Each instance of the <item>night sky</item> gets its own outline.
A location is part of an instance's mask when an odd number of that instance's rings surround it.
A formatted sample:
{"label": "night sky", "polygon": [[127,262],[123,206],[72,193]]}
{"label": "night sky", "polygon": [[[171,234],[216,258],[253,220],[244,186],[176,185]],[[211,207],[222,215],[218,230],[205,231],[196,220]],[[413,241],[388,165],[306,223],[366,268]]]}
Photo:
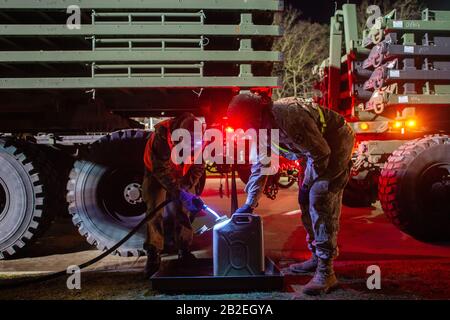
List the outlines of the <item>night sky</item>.
{"label": "night sky", "polygon": [[[336,1],[328,0],[285,0],[287,4],[291,4],[301,10],[303,13],[302,17],[306,20],[310,20],[314,22],[328,23],[331,17],[334,13],[335,6],[335,2],[339,3],[338,4],[338,8],[340,8],[342,4],[349,3],[360,3],[360,0],[340,0]],[[431,9],[442,10],[450,10],[450,0],[426,0],[422,1]]]}

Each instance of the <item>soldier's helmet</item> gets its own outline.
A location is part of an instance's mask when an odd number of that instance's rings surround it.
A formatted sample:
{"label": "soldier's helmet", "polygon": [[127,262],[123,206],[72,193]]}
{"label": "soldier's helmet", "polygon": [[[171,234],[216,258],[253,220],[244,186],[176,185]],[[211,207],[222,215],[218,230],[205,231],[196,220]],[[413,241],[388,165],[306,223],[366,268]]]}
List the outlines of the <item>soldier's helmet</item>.
{"label": "soldier's helmet", "polygon": [[261,128],[262,116],[263,110],[266,105],[267,107],[267,99],[259,95],[252,93],[244,93],[236,96],[232,99],[229,105],[227,112],[227,117],[230,125],[236,129],[242,129],[246,130],[251,128],[253,129],[257,129]]}

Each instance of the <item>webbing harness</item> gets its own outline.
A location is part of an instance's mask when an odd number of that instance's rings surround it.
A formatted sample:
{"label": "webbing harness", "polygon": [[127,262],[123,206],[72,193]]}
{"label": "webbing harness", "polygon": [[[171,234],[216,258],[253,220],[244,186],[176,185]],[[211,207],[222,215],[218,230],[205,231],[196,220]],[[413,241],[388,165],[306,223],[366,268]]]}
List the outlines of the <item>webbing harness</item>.
{"label": "webbing harness", "polygon": [[321,125],[321,131],[322,135],[324,135],[326,131],[327,125],[323,111],[321,107],[318,107],[317,109],[319,113],[319,118]]}

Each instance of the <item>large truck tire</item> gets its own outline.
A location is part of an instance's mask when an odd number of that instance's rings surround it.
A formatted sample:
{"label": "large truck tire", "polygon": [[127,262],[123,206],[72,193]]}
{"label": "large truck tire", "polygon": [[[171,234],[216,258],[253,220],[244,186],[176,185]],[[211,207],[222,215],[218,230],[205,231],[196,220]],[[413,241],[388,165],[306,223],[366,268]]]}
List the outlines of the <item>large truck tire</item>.
{"label": "large truck tire", "polygon": [[[143,179],[144,169],[143,156],[146,143],[151,133],[143,130],[124,130],[109,134],[92,145],[85,160],[76,161],[70,175],[67,187],[67,200],[69,204],[69,212],[72,216],[72,221],[77,227],[81,235],[85,237],[90,244],[95,246],[100,250],[107,250],[123,238],[145,217],[146,207],[141,194],[141,184]],[[147,231],[143,228],[119,248],[115,253],[121,256],[138,256],[144,254],[143,247]]]}
{"label": "large truck tire", "polygon": [[0,139],[0,259],[6,259],[16,257],[25,252],[30,246],[49,226],[54,216],[50,177],[52,173],[51,167],[46,160],[45,155],[33,144],[11,139]]}
{"label": "large truck tire", "polygon": [[379,182],[379,196],[384,212],[391,222],[404,232],[420,240],[427,241],[445,241],[450,240],[450,142],[449,136],[430,136],[406,143],[393,153],[382,170]]}

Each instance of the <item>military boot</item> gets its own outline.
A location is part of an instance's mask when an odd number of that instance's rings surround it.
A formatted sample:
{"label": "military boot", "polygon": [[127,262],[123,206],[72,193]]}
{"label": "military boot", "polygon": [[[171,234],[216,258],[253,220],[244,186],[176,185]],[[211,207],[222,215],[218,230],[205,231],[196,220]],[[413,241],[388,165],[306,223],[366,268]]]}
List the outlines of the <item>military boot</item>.
{"label": "military boot", "polygon": [[316,269],[318,264],[318,257],[313,253],[310,259],[300,263],[291,264],[289,267],[290,271],[294,272],[295,273],[308,273],[315,272]]}
{"label": "military boot", "polygon": [[145,277],[148,278],[150,277],[159,270],[161,264],[161,260],[160,253],[154,248],[146,248],[145,250],[147,254],[147,259],[145,267],[144,272]]}
{"label": "military boot", "polygon": [[338,282],[333,269],[333,262],[331,259],[325,260],[318,258],[318,265],[315,273],[313,278],[305,286],[302,292],[308,295],[318,295],[326,293],[337,286]]}
{"label": "military boot", "polygon": [[181,264],[189,265],[194,263],[198,260],[197,259],[194,254],[191,253],[190,250],[179,250],[178,254],[178,258]]}

